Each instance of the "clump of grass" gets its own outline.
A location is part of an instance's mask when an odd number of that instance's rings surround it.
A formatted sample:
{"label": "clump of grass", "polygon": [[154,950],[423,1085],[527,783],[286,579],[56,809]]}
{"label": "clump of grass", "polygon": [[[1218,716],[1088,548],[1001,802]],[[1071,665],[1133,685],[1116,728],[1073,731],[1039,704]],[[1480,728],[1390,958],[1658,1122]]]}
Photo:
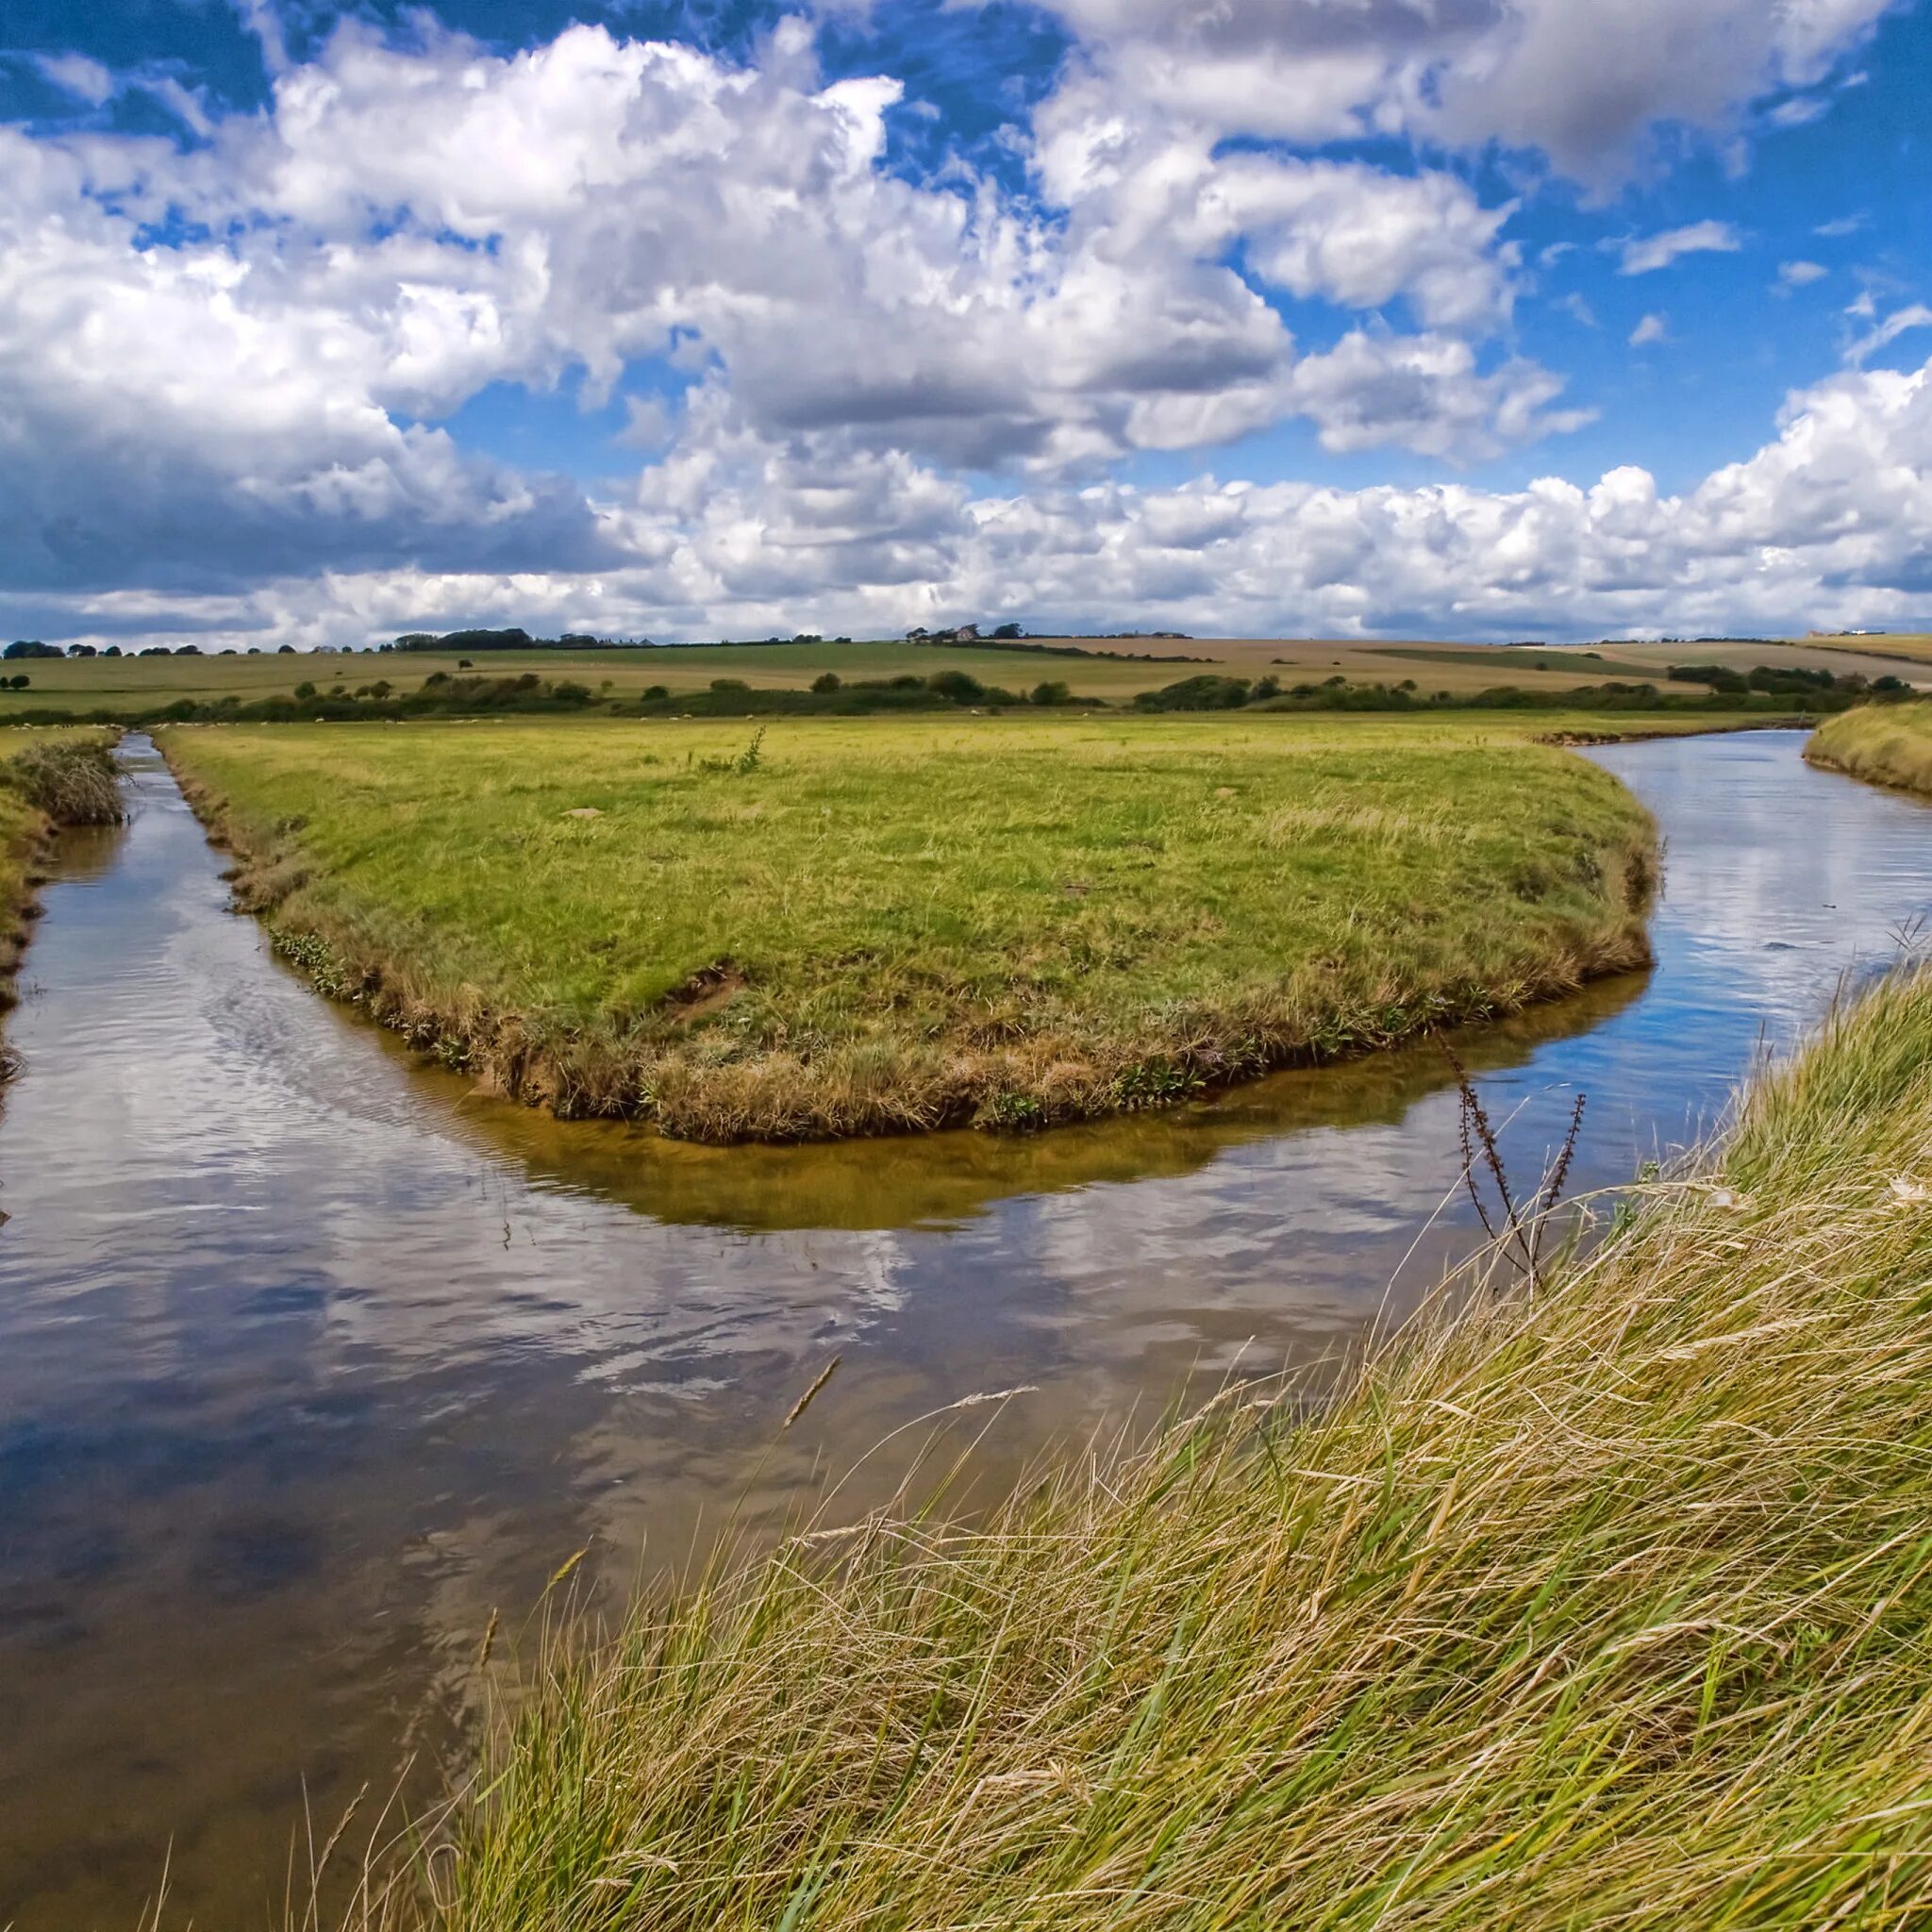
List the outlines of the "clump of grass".
{"label": "clump of grass", "polygon": [[641,1605],[613,1638],[557,1641],[493,1731],[475,1778],[401,1866],[371,1865],[352,1921],[367,1932],[678,1932],[741,1927],[1424,1928],[1917,1926],[1932,1919],[1932,977],[1890,983],[1755,1094],[1714,1166],[1648,1186],[1641,1213],[1589,1257],[1548,1269],[1539,1294],[1477,1291],[1456,1316],[1440,1307],[1310,1416],[1268,1391],[1240,1391],[1145,1446],[1071,1457],[974,1527],[916,1516],[801,1535],[767,1561]]}
{"label": "clump of grass", "polygon": [[118,824],[125,817],[125,808],[110,745],[95,737],[71,737],[33,742],[8,760],[3,772],[7,783],[32,806],[58,825],[87,825]]}
{"label": "clump of grass", "polygon": [[1908,703],[1861,708],[1827,720],[1807,742],[1805,755],[1808,762],[1874,783],[1932,795],[1932,703]]}
{"label": "clump of grass", "polygon": [[[781,784],[745,784],[764,748],[711,724],[240,728],[164,734],[166,750],[202,812],[243,859],[238,892],[386,1024],[456,1050],[479,1081],[565,1113],[647,1116],[682,1138],[795,1140],[968,1124],[1024,1128],[1173,1101],[1274,1067],[1369,1050],[1461,1020],[1495,1014],[1649,959],[1643,911],[1656,835],[1642,808],[1607,774],[1568,755],[1462,724],[1151,718],[1089,723],[1036,712],[1013,720],[797,722],[787,727]],[[694,1008],[681,993],[723,958],[735,962],[729,995]]]}

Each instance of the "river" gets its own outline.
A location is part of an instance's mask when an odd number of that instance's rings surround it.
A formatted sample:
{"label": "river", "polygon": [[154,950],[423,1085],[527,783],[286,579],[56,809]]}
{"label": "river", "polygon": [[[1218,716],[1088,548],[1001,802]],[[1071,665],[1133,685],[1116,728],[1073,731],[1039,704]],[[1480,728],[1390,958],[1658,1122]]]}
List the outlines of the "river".
{"label": "river", "polygon": [[[360,1788],[386,1794],[411,1755],[426,1785],[476,1696],[475,1651],[494,1607],[511,1636],[557,1567],[579,1548],[592,1591],[683,1561],[732,1514],[756,1538],[903,1425],[970,1394],[1025,1386],[1005,1407],[967,1410],[989,1484],[1103,1417],[1146,1416],[1229,1373],[1320,1359],[1410,1305],[1472,1236],[1456,1187],[1457,1105],[1440,1056],[1425,1048],[1273,1079],[1185,1109],[1011,1141],[967,1134],[806,1149],[703,1149],[486,1102],[297,982],[227,904],[221,866],[159,761],[135,741],[127,827],[65,834],[8,1035],[26,1062],[0,1123],[0,1923],[25,1932],[130,1924],[169,1861],[175,1910],[211,1926],[260,1922],[279,1902],[306,1806],[323,1836]],[[1804,767],[1796,733],[1613,746],[1598,753],[1656,811],[1669,842],[1655,970],[1458,1039],[1522,1175],[1534,1177],[1580,1090],[1590,1095],[1577,1186],[1608,1186],[1714,1127],[1740,1075],[1816,1021],[1843,979],[1890,959],[1932,908],[1932,817],[1916,803]],[[924,1435],[915,1427],[875,1453],[828,1507],[848,1514],[882,1497]],[[843,1365],[795,1431],[777,1433],[790,1404],[835,1354]]]}

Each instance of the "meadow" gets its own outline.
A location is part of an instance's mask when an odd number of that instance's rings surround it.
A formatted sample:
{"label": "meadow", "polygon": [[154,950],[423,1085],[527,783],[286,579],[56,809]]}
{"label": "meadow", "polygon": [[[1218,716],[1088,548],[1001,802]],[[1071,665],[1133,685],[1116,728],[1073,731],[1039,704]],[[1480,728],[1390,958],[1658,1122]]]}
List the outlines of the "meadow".
{"label": "meadow", "polygon": [[1912,704],[1856,708],[1825,721],[1807,744],[1806,758],[1813,763],[1875,783],[1932,796],[1932,704]]}
{"label": "meadow", "polygon": [[1656,835],[1645,812],[1608,774],[1498,720],[968,717],[780,723],[591,720],[185,728],[162,733],[163,749],[206,820],[238,856],[237,897],[263,914],[287,958],[481,1085],[572,1114],[641,1116],[680,1138],[798,1140],[965,1124],[1019,1128],[1157,1105],[1280,1065],[1359,1051],[1460,1020],[1496,1014],[1647,960],[1644,906]]}
{"label": "meadow", "polygon": [[348,1921],[360,1932],[676,1932],[702,1927],[1319,1928],[1912,1927],[1932,1919],[1926,1740],[1932,1734],[1932,1541],[1925,1530],[1932,1417],[1932,975],[1890,981],[1750,1097],[1727,1146],[1710,1163],[1643,1183],[1593,1252],[1531,1267],[1512,1242],[1322,1402],[1250,1383],[1142,1443],[1099,1441],[1059,1459],[988,1516],[960,1524],[909,1499],[971,1444],[942,1436],[904,1507],[852,1524],[817,1521],[762,1562],[715,1565],[603,1636],[565,1620],[508,1680],[478,1769],[414,1841],[379,1830]]}

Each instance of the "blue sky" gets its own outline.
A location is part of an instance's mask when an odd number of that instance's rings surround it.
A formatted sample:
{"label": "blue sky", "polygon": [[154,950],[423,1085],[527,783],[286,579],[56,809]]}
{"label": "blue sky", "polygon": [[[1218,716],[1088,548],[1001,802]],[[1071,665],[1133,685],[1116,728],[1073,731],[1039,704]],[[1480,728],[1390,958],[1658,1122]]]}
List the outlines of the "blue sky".
{"label": "blue sky", "polygon": [[808,628],[874,634],[961,618],[1228,633],[1585,637],[1932,625],[1932,318],[1922,107],[1932,74],[1932,8],[1917,0],[1623,0],[1612,16],[1557,0],[846,0],[816,9],[731,4],[326,6],[312,0],[10,0],[0,27],[0,628],[26,636],[341,643],[481,620],[674,638]]}

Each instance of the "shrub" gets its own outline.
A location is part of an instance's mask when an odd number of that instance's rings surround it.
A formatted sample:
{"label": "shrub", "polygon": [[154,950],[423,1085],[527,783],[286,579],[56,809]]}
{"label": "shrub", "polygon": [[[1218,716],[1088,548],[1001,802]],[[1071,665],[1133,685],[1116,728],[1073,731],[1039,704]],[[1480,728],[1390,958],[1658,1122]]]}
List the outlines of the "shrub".
{"label": "shrub", "polygon": [[1247,680],[1213,674],[1202,674],[1180,680],[1158,691],[1140,693],[1134,701],[1138,708],[1158,710],[1204,710],[1236,708],[1249,701],[1251,688]]}
{"label": "shrub", "polygon": [[113,756],[106,745],[89,740],[32,744],[14,758],[4,770],[7,780],[36,808],[62,825],[118,824],[125,815]]}
{"label": "shrub", "polygon": [[925,688],[935,694],[961,704],[974,704],[983,701],[987,694],[985,686],[977,679],[963,671],[948,670],[933,674],[924,680]]}
{"label": "shrub", "polygon": [[827,671],[813,681],[810,690],[817,694],[824,695],[836,692],[841,689],[841,680],[837,674]]}

